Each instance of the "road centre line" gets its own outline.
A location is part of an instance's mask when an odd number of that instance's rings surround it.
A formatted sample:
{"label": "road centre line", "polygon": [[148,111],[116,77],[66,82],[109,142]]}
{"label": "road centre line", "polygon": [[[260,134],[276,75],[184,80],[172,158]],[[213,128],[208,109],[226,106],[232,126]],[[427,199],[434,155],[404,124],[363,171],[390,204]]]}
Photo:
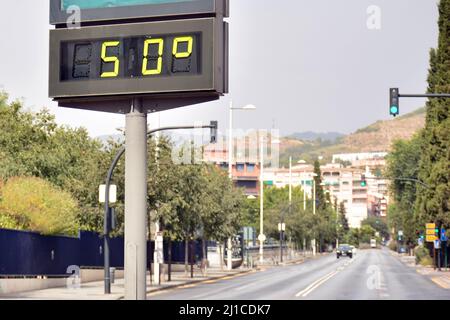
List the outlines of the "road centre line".
{"label": "road centre line", "polygon": [[336,270],[317,280],[309,286],[303,290],[296,294],[296,297],[301,297],[299,296],[305,297],[310,294],[310,293],[316,289],[321,285],[330,279],[338,273],[339,271]]}
{"label": "road centre line", "polygon": [[334,271],[317,280],[310,285],[308,287],[296,294],[296,297],[305,297],[307,296],[327,281],[329,280],[337,274],[342,271],[351,264],[355,261],[355,257],[348,262],[344,263],[345,264],[339,267]]}

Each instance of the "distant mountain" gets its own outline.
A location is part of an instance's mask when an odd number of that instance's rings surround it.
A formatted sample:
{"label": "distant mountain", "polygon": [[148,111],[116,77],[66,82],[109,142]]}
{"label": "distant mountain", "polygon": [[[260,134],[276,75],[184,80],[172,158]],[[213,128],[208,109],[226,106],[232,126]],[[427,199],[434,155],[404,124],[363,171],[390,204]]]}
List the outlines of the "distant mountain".
{"label": "distant mountain", "polygon": [[315,140],[299,139],[291,136],[281,139],[280,152],[280,163],[285,166],[288,161],[288,159],[291,155],[296,161],[303,160],[310,162],[320,156],[329,162],[333,154],[344,153],[375,152],[389,152],[394,141],[400,139],[409,139],[417,132],[424,127],[425,121],[426,109],[422,108],[413,112],[392,120],[380,121],[361,129],[349,135],[337,137],[334,141],[326,140]]}
{"label": "distant mountain", "polygon": [[346,135],[342,134],[343,133],[334,132],[318,133],[310,131],[305,131],[307,132],[301,132],[295,133],[289,136],[289,138],[292,138],[304,141],[314,141],[320,139],[324,141],[335,141],[339,138],[340,138]]}

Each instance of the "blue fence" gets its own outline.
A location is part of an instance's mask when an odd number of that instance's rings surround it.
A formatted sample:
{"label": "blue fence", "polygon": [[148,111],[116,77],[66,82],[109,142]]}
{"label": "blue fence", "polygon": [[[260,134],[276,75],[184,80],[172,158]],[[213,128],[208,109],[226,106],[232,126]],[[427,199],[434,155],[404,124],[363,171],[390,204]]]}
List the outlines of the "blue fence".
{"label": "blue fence", "polygon": [[[103,240],[99,234],[81,231],[77,238],[58,236],[44,236],[31,232],[0,229],[0,276],[56,276],[67,275],[67,268],[74,265],[84,268],[103,268]],[[110,242],[111,267],[124,268],[124,238],[113,238]],[[185,258],[185,242],[172,242],[172,263],[183,263]],[[194,253],[195,261],[202,260],[202,251],[201,242],[197,241],[194,246]],[[153,262],[154,242],[148,242],[147,248],[148,260],[148,267]],[[167,262],[168,256],[168,244],[164,243],[164,255]]]}

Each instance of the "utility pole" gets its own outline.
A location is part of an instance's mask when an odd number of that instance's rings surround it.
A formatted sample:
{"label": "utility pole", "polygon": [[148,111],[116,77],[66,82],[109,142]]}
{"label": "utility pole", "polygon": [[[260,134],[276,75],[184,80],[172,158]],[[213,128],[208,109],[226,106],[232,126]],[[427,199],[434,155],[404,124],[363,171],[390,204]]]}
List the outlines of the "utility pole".
{"label": "utility pole", "polygon": [[260,139],[260,233],[259,240],[260,244],[259,255],[259,260],[262,265],[264,258],[264,240],[263,242],[264,236],[264,207],[263,209],[264,203],[264,177],[263,179],[264,171],[264,142],[261,136]]}
{"label": "utility pole", "polygon": [[[290,156],[289,159],[289,215],[291,215],[292,211],[292,156]],[[289,250],[289,246],[288,244],[288,248]],[[284,221],[281,222],[284,223]]]}
{"label": "utility pole", "polygon": [[139,99],[133,99],[131,110],[126,116],[125,187],[125,295],[125,300],[146,300],[147,250],[147,114],[143,111],[142,101]]}
{"label": "utility pole", "polygon": [[[233,132],[233,110],[238,110],[249,111],[257,109],[254,105],[247,105],[241,108],[235,108],[232,101],[230,101],[229,110],[229,139],[228,144],[228,169],[229,177],[233,183],[233,154],[234,150],[233,137],[232,130]],[[227,258],[227,269],[232,271],[232,241],[230,237],[227,242],[228,251]]]}
{"label": "utility pole", "polygon": [[[313,214],[315,217],[316,213],[316,183],[314,178],[313,180]],[[316,256],[316,243],[315,234],[314,237],[312,241],[313,256]]]}
{"label": "utility pole", "polygon": [[[161,252],[164,252],[162,248],[158,247],[161,243],[158,238],[162,235],[160,234],[161,230],[161,226],[159,221],[155,222],[154,253],[153,263],[154,269],[154,277],[156,285],[160,285],[161,279],[161,266],[159,262],[159,257]],[[159,152],[160,132],[156,132],[155,135],[156,148],[155,149],[155,157],[156,167],[159,172],[159,160],[158,162]],[[158,117],[157,122],[158,122],[157,127],[158,129],[161,125],[160,121],[161,123],[160,113],[158,113],[157,116]]]}
{"label": "utility pole", "polygon": [[[104,288],[105,294],[111,294],[110,277],[110,262],[109,249],[107,252],[109,237],[109,225],[110,215],[109,198],[110,200],[109,192],[112,178],[114,171],[118,164],[121,157],[126,153],[126,148],[127,145],[120,148],[117,153],[108,171],[105,183],[105,203],[104,220],[105,236],[104,273]],[[160,128],[154,129],[148,132],[146,139],[148,139],[153,134],[161,131],[197,129],[199,127],[195,125],[194,126],[191,125],[187,126],[176,126]],[[204,128],[209,128],[211,131],[211,143],[216,143],[217,139],[218,121],[211,121],[210,125],[201,126]],[[125,263],[127,259],[125,256]]]}
{"label": "utility pole", "polygon": [[[233,105],[232,101],[230,101],[229,112],[229,136],[228,157],[228,165],[229,177],[233,183],[233,151],[234,153],[233,137],[232,133],[233,127]],[[232,239],[228,238],[227,245],[227,268],[228,270],[232,270],[232,255],[231,257],[232,245],[231,240]]]}

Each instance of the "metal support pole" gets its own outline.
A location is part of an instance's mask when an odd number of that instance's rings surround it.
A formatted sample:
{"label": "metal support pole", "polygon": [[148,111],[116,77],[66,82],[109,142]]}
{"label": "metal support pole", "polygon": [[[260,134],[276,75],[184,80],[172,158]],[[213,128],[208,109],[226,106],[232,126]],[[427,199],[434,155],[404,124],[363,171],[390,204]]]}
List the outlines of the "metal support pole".
{"label": "metal support pole", "polygon": [[[111,294],[110,281],[110,261],[109,238],[109,234],[110,228],[108,224],[109,210],[109,194],[112,177],[115,169],[120,159],[125,153],[125,146],[120,148],[115,157],[108,171],[105,184],[106,185],[105,190],[104,230],[104,288],[105,294]],[[153,134],[162,131],[177,130],[196,129],[198,126],[173,126],[171,127],[158,128],[148,132],[147,139]],[[208,128],[217,130],[217,122],[213,127],[213,123],[209,124],[211,125],[202,126],[202,128]]]}
{"label": "metal support pole", "polygon": [[126,159],[125,164],[125,216],[125,300],[146,300],[147,248],[147,116],[143,111],[141,99],[133,99],[131,112],[126,115],[126,151],[125,155]]}
{"label": "metal support pole", "polygon": [[[314,178],[313,183],[313,215],[317,214],[316,213],[316,183]],[[316,250],[317,252],[316,243],[315,235],[313,235],[312,245],[313,255],[314,256],[316,256]]]}
{"label": "metal support pole", "polygon": [[[228,159],[228,163],[229,177],[233,184],[233,158],[234,148],[232,131],[233,127],[233,104],[231,100],[230,104],[229,109],[229,136]],[[228,238],[227,247],[227,270],[232,270],[232,266],[231,245],[231,238]]]}
{"label": "metal support pole", "polygon": [[[109,207],[105,209],[106,212],[104,220],[104,275],[104,292],[105,294],[109,294],[111,293],[111,289],[110,266],[110,261],[109,238],[109,232],[110,228],[109,221],[110,213],[110,209]],[[107,192],[108,198],[109,196],[109,189]],[[109,202],[106,199],[105,200],[105,202]]]}
{"label": "metal support pole", "polygon": [[399,94],[399,97],[404,98],[450,98],[450,94]]}
{"label": "metal support pole", "polygon": [[232,239],[230,238],[228,238],[227,243],[227,268],[228,270],[232,270]]}
{"label": "metal support pole", "polygon": [[[263,176],[264,164],[264,142],[262,138],[261,137],[260,146],[260,236],[262,237],[264,234],[264,180]],[[264,241],[260,241],[259,256],[259,260],[262,265],[264,258]]]}

